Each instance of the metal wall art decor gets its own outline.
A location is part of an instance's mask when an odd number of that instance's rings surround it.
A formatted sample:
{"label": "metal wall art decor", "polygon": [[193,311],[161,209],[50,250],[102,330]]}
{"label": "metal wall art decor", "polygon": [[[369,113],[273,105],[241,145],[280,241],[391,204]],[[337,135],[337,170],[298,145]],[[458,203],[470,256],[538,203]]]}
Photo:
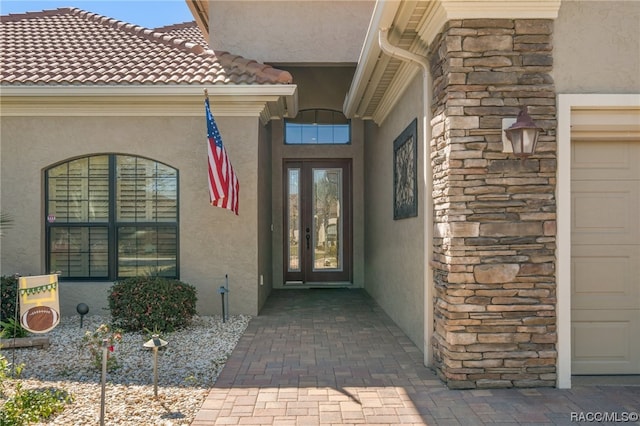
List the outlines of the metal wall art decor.
{"label": "metal wall art decor", "polygon": [[394,141],[394,220],[418,216],[418,196],[417,177],[418,173],[417,160],[417,117],[407,127]]}

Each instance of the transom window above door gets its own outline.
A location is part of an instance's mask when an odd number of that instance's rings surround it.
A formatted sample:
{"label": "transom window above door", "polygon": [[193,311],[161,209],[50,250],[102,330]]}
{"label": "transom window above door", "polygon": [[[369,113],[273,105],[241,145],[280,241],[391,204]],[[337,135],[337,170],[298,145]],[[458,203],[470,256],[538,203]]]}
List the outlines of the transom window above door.
{"label": "transom window above door", "polygon": [[51,167],[45,172],[46,188],[46,249],[47,271],[61,271],[61,279],[94,280],[113,280],[118,278],[147,275],[178,278],[178,173],[176,169],[152,160],[135,156],[109,154],[89,156],[75,159]]}
{"label": "transom window above door", "polygon": [[308,109],[306,110],[301,110],[296,117],[285,121],[285,144],[350,144],[350,121],[341,112],[332,110],[322,109]]}

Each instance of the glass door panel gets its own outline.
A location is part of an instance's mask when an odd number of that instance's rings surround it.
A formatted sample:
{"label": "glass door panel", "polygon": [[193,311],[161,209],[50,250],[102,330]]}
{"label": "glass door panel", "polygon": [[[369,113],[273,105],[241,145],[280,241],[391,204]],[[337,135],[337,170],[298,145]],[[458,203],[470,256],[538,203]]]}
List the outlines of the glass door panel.
{"label": "glass door panel", "polygon": [[342,219],[340,215],[340,207],[342,203],[342,168],[314,168],[312,173],[313,177],[313,195],[312,199],[313,223],[313,250],[311,254],[313,258],[312,264],[314,271],[323,270],[342,270],[342,264]]}
{"label": "glass door panel", "polygon": [[300,237],[300,182],[300,168],[290,168],[288,171],[288,186],[287,209],[288,224],[287,227],[287,237],[286,242],[288,253],[287,257],[288,263],[287,267],[289,272],[301,272],[301,267],[300,260],[301,256]]}

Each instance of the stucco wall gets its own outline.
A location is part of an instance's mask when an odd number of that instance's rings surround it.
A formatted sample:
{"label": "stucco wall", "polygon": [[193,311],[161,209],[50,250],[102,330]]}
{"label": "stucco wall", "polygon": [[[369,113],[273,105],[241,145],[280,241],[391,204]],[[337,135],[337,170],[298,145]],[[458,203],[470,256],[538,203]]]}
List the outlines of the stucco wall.
{"label": "stucco wall", "polygon": [[355,66],[318,66],[314,67],[292,66],[279,67],[290,72],[298,89],[298,104],[299,110],[318,108],[333,109],[341,112],[346,94],[349,89],[355,70]]}
{"label": "stucco wall", "polygon": [[[417,76],[413,81],[394,110],[379,128],[372,122],[367,122],[365,134],[365,218],[366,235],[365,240],[365,287],[368,292],[419,348],[423,348],[424,288],[424,269],[426,261],[424,253],[424,206],[425,196],[422,178],[424,143],[421,139],[422,131],[422,97],[423,91],[421,77]],[[414,118],[418,118],[418,216],[400,220],[393,220],[393,142]]]}
{"label": "stucco wall", "polygon": [[271,228],[272,222],[272,183],[271,178],[272,174],[271,155],[271,125],[265,127],[260,125],[259,130],[258,163],[258,210],[257,214],[258,228],[258,242],[259,246],[258,263],[258,304],[257,309],[260,310],[270,293],[272,288],[272,232]]}
{"label": "stucco wall", "polygon": [[640,93],[640,1],[586,1],[564,0],[561,5],[554,29],[554,67],[553,76],[558,93]]}
{"label": "stucco wall", "polygon": [[[225,274],[229,274],[231,313],[257,314],[257,286],[258,269],[257,218],[258,146],[258,118],[216,117],[226,147],[240,181],[240,215],[209,205],[206,172],[205,115],[198,117],[2,117],[1,126],[2,135],[1,194],[2,208],[14,216],[14,226],[2,239],[1,274],[20,273],[24,275],[44,273],[44,239],[43,170],[53,164],[75,157],[98,153],[119,153],[144,156],[167,164],[179,170],[180,188],[180,279],[198,287],[198,310],[202,315],[221,311],[220,297],[215,290],[224,283]],[[106,304],[106,296],[110,283],[80,283],[62,282],[60,291],[62,315],[75,315],[75,305],[80,302],[88,303],[92,313],[101,313]]]}
{"label": "stucco wall", "polygon": [[267,63],[356,63],[358,59],[375,2],[371,0],[303,1],[279,0],[273,1],[217,1],[210,1],[210,30],[212,45],[215,50],[222,50]]}

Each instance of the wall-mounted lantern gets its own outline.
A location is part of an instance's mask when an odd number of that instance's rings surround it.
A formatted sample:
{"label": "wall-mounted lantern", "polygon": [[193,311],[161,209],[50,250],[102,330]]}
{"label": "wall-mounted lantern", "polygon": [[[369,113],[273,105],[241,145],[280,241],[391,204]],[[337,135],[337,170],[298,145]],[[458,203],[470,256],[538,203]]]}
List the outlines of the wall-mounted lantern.
{"label": "wall-mounted lantern", "polygon": [[[510,143],[511,152],[518,158],[525,159],[536,151],[535,150],[540,132],[542,129],[536,125],[532,118],[528,114],[526,105],[521,110],[515,122],[509,127],[504,129],[504,133],[506,138]],[[510,119],[503,119],[503,128],[505,127],[505,123],[509,123]],[[506,150],[504,152],[510,152]]]}

